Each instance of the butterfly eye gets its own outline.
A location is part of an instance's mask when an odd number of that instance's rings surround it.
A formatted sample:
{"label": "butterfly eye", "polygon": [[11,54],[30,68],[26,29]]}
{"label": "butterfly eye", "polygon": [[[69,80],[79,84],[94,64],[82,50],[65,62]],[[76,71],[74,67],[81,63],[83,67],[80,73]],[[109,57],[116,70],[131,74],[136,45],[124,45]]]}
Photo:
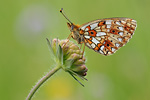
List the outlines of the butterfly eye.
{"label": "butterfly eye", "polygon": [[71,30],[75,29],[74,28],[74,25],[71,25]]}

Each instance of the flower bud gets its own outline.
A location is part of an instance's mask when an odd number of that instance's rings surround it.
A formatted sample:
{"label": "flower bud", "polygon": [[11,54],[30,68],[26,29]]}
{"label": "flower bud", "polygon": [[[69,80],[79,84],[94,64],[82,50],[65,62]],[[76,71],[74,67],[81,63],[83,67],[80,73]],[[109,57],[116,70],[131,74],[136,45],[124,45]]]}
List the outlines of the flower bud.
{"label": "flower bud", "polygon": [[[72,42],[67,39],[65,40],[52,39],[54,40],[52,41],[51,45],[54,55],[57,55],[61,63],[62,69],[63,69],[67,72],[68,72],[75,78],[73,75],[79,76],[80,78],[85,79],[84,76],[86,76],[88,68],[87,70],[87,66],[86,68],[85,63],[86,60],[82,53],[82,52],[78,46]],[[78,81],[77,78],[76,80]],[[80,81],[79,83],[81,84]],[[59,46],[60,44],[60,48]],[[58,53],[60,54],[57,54]]]}

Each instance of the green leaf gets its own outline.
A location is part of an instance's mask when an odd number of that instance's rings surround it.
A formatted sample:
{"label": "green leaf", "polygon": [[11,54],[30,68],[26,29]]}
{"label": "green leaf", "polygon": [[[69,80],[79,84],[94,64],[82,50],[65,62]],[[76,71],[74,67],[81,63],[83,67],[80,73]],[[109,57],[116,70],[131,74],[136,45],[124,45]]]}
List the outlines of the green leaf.
{"label": "green leaf", "polygon": [[84,85],[73,75],[70,71],[69,73],[78,83],[84,87]]}
{"label": "green leaf", "polygon": [[53,57],[55,57],[55,54],[52,47],[52,39],[51,42],[47,39],[49,38],[46,38],[48,44],[49,50]]}

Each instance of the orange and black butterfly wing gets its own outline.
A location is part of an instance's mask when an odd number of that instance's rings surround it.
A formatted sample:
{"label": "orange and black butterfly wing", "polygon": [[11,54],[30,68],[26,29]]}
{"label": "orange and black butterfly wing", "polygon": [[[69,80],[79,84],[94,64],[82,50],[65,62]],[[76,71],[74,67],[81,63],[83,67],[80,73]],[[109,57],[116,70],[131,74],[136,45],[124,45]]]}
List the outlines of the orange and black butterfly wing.
{"label": "orange and black butterfly wing", "polygon": [[81,31],[85,32],[82,34],[84,38],[85,44],[86,46],[95,51],[101,53],[99,54],[108,55],[115,53],[118,49],[126,44],[132,36],[133,35],[137,25],[135,20],[128,18],[110,18],[106,19],[103,19],[92,21],[88,23],[84,24],[80,26]]}

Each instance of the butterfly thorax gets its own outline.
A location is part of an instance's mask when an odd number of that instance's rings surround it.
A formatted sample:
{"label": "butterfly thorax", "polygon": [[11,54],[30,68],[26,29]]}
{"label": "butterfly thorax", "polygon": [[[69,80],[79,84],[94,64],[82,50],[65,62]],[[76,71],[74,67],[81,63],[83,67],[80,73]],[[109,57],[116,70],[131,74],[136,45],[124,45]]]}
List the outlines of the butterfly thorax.
{"label": "butterfly thorax", "polygon": [[77,25],[76,25],[72,23],[70,24],[71,23],[67,23],[68,27],[72,33],[72,38],[76,40],[78,43],[79,44],[85,43],[84,42],[84,38],[82,34],[80,34],[81,29],[80,31],[79,27],[81,26]]}

